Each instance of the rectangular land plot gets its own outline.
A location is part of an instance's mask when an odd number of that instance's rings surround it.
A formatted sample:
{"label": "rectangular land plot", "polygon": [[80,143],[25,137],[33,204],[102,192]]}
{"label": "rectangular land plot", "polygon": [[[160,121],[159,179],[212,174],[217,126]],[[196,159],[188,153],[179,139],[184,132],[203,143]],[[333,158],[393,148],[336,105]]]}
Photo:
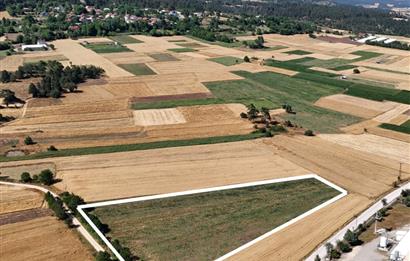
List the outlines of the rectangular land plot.
{"label": "rectangular land plot", "polygon": [[180,60],[178,59],[172,55],[167,53],[152,53],[154,54],[149,54],[149,56],[157,61],[163,62],[170,61],[176,61]]}
{"label": "rectangular land plot", "polygon": [[229,56],[224,56],[226,57],[222,57],[212,58],[208,60],[218,63],[219,63],[226,66],[231,66],[237,64],[243,63],[243,59],[235,57]]}
{"label": "rectangular land plot", "polygon": [[89,44],[85,45],[85,47],[92,50],[97,53],[108,53],[127,52],[133,52],[125,46],[119,45],[121,44],[107,43],[91,43],[93,44]]}
{"label": "rectangular land plot", "polygon": [[156,73],[150,68],[145,64],[141,63],[136,63],[134,64],[119,64],[118,66],[131,73],[137,76],[144,75],[155,75]]}
{"label": "rectangular land plot", "polygon": [[122,44],[128,44],[141,43],[143,42],[135,38],[131,37],[128,35],[118,35],[114,36],[108,37],[114,41],[118,42]]}
{"label": "rectangular land plot", "polygon": [[147,260],[212,260],[222,256],[271,231],[275,228],[330,200],[343,196],[338,188],[333,188],[315,178],[313,174],[306,177],[285,182],[267,181],[212,188],[198,191],[191,191],[130,199],[127,204],[122,204],[107,202],[108,206],[97,206],[104,203],[89,204],[89,207],[96,207],[93,213],[109,226],[111,231],[108,235],[118,239],[126,246],[130,248],[133,254]]}
{"label": "rectangular land plot", "polygon": [[301,50],[291,50],[293,51],[288,51],[284,53],[290,54],[301,55],[313,54],[312,53],[307,51]]}

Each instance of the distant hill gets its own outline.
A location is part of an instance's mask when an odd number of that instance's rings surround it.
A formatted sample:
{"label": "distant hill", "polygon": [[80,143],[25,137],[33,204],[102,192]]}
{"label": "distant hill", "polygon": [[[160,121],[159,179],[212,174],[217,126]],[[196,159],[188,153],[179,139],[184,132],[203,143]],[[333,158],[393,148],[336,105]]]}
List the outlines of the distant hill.
{"label": "distant hill", "polygon": [[380,3],[379,4],[378,8],[392,8],[388,5],[392,5],[395,7],[409,7],[410,9],[410,0],[332,0],[335,2],[340,4],[355,5],[366,6],[375,5],[376,3]]}

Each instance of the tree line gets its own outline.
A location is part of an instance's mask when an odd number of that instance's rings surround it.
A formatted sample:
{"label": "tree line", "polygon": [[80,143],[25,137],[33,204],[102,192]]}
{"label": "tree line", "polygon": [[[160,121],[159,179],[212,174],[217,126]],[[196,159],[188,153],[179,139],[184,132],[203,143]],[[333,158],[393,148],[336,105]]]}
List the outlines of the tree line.
{"label": "tree line", "polygon": [[76,90],[78,84],[88,79],[97,79],[105,72],[102,68],[91,65],[80,65],[82,66],[73,65],[64,67],[59,61],[41,61],[34,63],[29,63],[19,66],[15,72],[10,72],[3,70],[0,74],[0,82],[9,82],[35,77],[41,77],[40,81],[36,83],[29,83],[28,92],[34,97],[47,97],[60,98],[63,92],[72,92]]}

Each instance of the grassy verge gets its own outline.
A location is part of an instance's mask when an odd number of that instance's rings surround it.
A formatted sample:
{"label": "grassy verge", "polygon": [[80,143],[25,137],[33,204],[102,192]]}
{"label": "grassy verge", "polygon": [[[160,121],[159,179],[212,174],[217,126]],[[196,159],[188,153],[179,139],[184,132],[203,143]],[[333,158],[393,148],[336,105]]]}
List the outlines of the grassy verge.
{"label": "grassy verge", "polygon": [[157,74],[153,71],[146,65],[142,63],[138,63],[136,64],[119,64],[118,66],[131,73],[137,76],[144,75],[153,75]]}
{"label": "grassy verge", "polygon": [[130,248],[134,255],[138,256],[144,260],[154,257],[159,260],[213,260],[227,253],[261,235],[315,207],[337,195],[339,192],[315,179],[293,181],[197,194],[103,207],[96,208],[93,213],[100,218],[103,223],[108,224],[111,230],[108,235],[118,239],[126,246]]}
{"label": "grassy verge", "polygon": [[244,62],[243,59],[235,57],[230,56],[226,56],[224,57],[220,57],[207,59],[209,60],[226,66],[231,66],[237,64],[243,63]]}
{"label": "grassy verge", "polygon": [[301,50],[294,50],[285,52],[283,52],[288,54],[303,55],[312,54],[312,53],[307,51]]}
{"label": "grassy verge", "polygon": [[408,134],[410,134],[410,120],[408,121],[407,121],[401,125],[396,125],[385,123],[384,123],[378,126],[382,128],[391,130]]}
{"label": "grassy verge", "polygon": [[125,46],[112,44],[99,43],[97,44],[91,44],[83,45],[87,48],[92,50],[97,53],[108,53],[127,52],[131,52],[133,51],[126,47]]}
{"label": "grassy verge", "polygon": [[167,50],[170,51],[178,53],[190,52],[194,52],[198,50],[196,50],[191,48],[172,48]]}
{"label": "grassy verge", "polygon": [[41,159],[46,158],[59,157],[74,156],[94,154],[100,154],[120,152],[131,151],[155,149],[161,148],[176,147],[210,144],[230,142],[255,139],[263,137],[266,135],[259,133],[252,133],[243,135],[222,136],[181,140],[176,140],[153,142],[147,143],[131,144],[107,146],[69,149],[64,149],[57,151],[47,151],[29,155],[12,157],[0,156],[0,162],[4,162],[26,160]]}
{"label": "grassy verge", "polygon": [[112,40],[118,42],[122,44],[128,44],[141,43],[143,42],[139,40],[128,35],[117,35],[109,37]]}

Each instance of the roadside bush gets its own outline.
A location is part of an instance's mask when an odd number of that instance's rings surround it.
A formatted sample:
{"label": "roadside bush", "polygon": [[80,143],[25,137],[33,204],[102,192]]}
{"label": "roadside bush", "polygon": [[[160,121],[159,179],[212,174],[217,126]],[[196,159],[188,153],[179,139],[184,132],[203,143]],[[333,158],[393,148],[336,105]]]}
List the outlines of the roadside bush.
{"label": "roadside bush", "polygon": [[344,253],[350,252],[352,249],[349,244],[344,241],[338,241],[337,243],[337,247],[339,250],[340,251]]}
{"label": "roadside bush", "polygon": [[39,182],[43,184],[48,186],[53,184],[55,182],[53,172],[51,170],[47,169],[42,171],[41,172],[38,177]]}
{"label": "roadside bush", "polygon": [[116,238],[115,240],[113,240],[112,244],[114,247],[120,254],[124,259],[126,261],[133,261],[135,258],[132,254],[129,248],[125,247],[124,248]]}
{"label": "roadside bush", "polygon": [[335,259],[339,259],[341,257],[341,253],[335,249],[334,248],[331,252],[330,257],[331,260]]}
{"label": "roadside bush", "polygon": [[77,211],[77,206],[85,203],[83,199],[79,196],[74,194],[75,193],[63,192],[60,196],[62,200],[73,213],[76,213]]}
{"label": "roadside bush", "polygon": [[30,136],[27,136],[24,140],[25,145],[31,145],[35,144],[33,140]]}
{"label": "roadside bush", "polygon": [[45,200],[48,204],[49,208],[53,211],[58,219],[63,220],[67,219],[68,217],[68,216],[64,209],[62,201],[58,199],[54,198],[54,196],[49,192],[48,191],[45,195]]}
{"label": "roadside bush", "polygon": [[27,183],[32,181],[32,179],[29,173],[27,172],[23,172],[21,175],[21,179],[20,177],[21,182]]}
{"label": "roadside bush", "polygon": [[317,255],[316,256],[314,260],[315,261],[321,261],[320,257]]}
{"label": "roadside bush", "polygon": [[361,243],[361,242],[358,237],[358,234],[354,232],[349,229],[345,234],[344,236],[344,240],[352,246],[360,245]]}
{"label": "roadside bush", "polygon": [[95,257],[95,259],[93,260],[98,261],[110,261],[112,260],[110,255],[106,252],[99,251]]}

